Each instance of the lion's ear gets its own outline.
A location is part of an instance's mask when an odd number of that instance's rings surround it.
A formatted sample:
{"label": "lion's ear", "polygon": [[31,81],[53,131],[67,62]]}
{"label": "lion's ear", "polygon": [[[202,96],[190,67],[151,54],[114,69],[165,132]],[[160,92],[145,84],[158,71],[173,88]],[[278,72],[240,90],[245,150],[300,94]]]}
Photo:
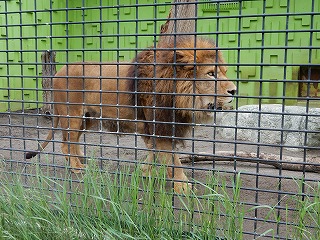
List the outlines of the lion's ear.
{"label": "lion's ear", "polygon": [[194,62],[193,55],[194,54],[190,54],[190,51],[181,50],[177,50],[176,52],[175,50],[176,58],[176,62],[179,63],[190,63]]}
{"label": "lion's ear", "polygon": [[176,56],[176,63],[182,64],[182,68],[183,67],[186,69],[192,69],[194,67],[193,63],[195,62],[194,55],[194,54],[190,53],[193,51],[180,50],[178,50],[175,52]]}
{"label": "lion's ear", "polygon": [[163,62],[170,63],[177,63],[179,67],[186,68],[190,69],[193,68],[194,58],[193,51],[183,50],[170,50],[172,51],[161,52],[161,55],[160,55]]}

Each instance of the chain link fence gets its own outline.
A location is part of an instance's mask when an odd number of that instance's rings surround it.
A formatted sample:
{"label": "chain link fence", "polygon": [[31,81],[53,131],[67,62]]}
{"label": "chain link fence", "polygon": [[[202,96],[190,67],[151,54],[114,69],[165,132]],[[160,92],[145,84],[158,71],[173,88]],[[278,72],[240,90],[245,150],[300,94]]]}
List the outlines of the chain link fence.
{"label": "chain link fence", "polygon": [[[156,0],[130,1],[114,0],[50,1],[0,1],[0,49],[2,57],[0,68],[0,147],[2,177],[20,176],[25,187],[32,188],[37,175],[36,163],[52,179],[58,182],[71,181],[68,191],[72,194],[82,183],[81,175],[89,161],[100,170],[115,176],[125,168],[138,169],[146,178],[156,169],[165,168],[167,183],[165,191],[173,193],[172,208],[176,211],[185,211],[184,206],[176,202],[179,196],[195,191],[197,196],[205,196],[211,178],[216,179],[214,186],[223,186],[230,199],[242,206],[243,220],[242,227],[243,239],[296,239],[295,231],[304,221],[305,239],[319,238],[319,211],[300,219],[296,217],[305,198],[311,201],[319,197],[320,145],[320,3],[316,0],[196,1],[189,2]],[[197,214],[217,214],[222,220],[228,214],[223,208],[218,212],[212,207],[210,212],[195,211],[188,224],[197,224]],[[239,187],[239,196],[235,192],[235,186]],[[55,184],[50,187],[55,191]]]}

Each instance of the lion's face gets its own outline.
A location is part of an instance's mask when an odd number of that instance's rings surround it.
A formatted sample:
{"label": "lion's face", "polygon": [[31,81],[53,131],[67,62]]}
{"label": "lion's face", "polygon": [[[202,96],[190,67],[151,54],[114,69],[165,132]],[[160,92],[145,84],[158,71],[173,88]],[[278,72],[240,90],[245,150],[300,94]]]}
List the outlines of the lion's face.
{"label": "lion's face", "polygon": [[[213,112],[207,110],[214,109],[221,109],[233,100],[233,96],[236,92],[236,87],[233,82],[229,81],[227,75],[227,68],[221,52],[216,47],[212,41],[205,39],[197,40],[196,49],[194,42],[184,42],[185,44],[181,46],[179,50],[176,51],[177,71],[177,78],[183,79],[179,82],[180,92],[182,92],[189,88],[189,92],[195,96],[192,100],[189,98],[189,103],[192,102],[192,108],[199,109],[203,109],[208,111],[199,112],[197,117],[201,120],[202,116],[211,116]],[[186,100],[188,97],[181,98],[181,102],[183,102],[180,107],[183,108],[183,103],[186,108]],[[190,81],[185,79],[191,79]]]}
{"label": "lion's face", "polygon": [[[197,102],[198,104],[197,108],[204,109],[221,109],[226,105],[232,102],[234,97],[233,96],[236,92],[236,87],[233,82],[229,81],[226,74],[227,70],[226,66],[212,64],[210,65],[199,66],[197,69],[197,79],[195,84],[196,88],[196,93],[200,95]],[[211,112],[206,112],[209,114]]]}

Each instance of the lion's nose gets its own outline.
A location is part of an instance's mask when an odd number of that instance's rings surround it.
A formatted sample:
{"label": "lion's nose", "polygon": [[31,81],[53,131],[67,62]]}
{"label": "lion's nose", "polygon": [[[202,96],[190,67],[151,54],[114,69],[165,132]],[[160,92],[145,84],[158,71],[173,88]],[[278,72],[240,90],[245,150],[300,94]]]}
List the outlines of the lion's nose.
{"label": "lion's nose", "polygon": [[228,90],[227,92],[232,95],[235,95],[236,94],[236,90]]}

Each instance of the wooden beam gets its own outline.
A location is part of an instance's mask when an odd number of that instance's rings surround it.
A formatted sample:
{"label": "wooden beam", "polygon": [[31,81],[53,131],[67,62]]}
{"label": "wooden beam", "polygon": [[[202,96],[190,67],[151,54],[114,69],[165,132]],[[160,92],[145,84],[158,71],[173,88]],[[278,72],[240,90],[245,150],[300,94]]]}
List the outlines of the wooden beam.
{"label": "wooden beam", "polygon": [[254,163],[258,163],[272,166],[278,169],[297,171],[302,171],[320,173],[320,157],[312,157],[307,159],[305,163],[302,163],[302,158],[287,156],[282,156],[281,159],[279,155],[266,153],[262,153],[257,157],[257,153],[237,152],[235,156],[233,151],[219,151],[213,156],[209,156],[201,155],[196,155],[181,157],[181,163],[202,162],[221,162],[221,161],[225,162],[232,161]]}
{"label": "wooden beam", "polygon": [[172,42],[175,37],[180,34],[185,34],[189,36],[194,36],[195,34],[196,16],[197,18],[196,10],[196,6],[197,0],[175,0],[171,8],[168,16],[168,20],[161,27],[160,33],[162,34],[159,39],[158,44],[158,48],[162,46],[167,46],[169,42]]}
{"label": "wooden beam", "polygon": [[42,109],[41,109],[44,114],[46,114],[46,116],[50,116],[52,113],[52,103],[51,105],[52,99],[52,78],[56,73],[56,67],[55,63],[56,53],[57,52],[48,50],[43,52],[41,56],[42,62],[42,81],[43,97],[43,101],[44,103]]}

